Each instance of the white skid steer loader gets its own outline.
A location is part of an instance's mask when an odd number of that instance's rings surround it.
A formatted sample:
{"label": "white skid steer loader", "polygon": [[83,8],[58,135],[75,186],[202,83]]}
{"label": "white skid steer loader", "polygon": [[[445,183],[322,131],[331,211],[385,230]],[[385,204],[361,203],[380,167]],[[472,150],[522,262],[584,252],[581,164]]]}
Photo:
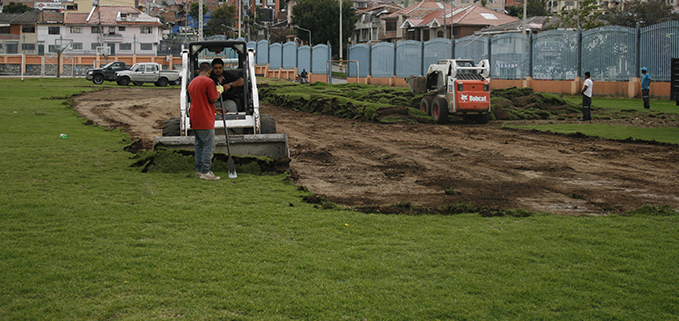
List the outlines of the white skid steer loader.
{"label": "white skid steer loader", "polygon": [[161,146],[168,149],[194,150],[194,141],[193,132],[190,126],[189,112],[191,104],[187,89],[190,80],[198,75],[199,63],[204,62],[210,62],[214,59],[220,58],[225,62],[224,71],[243,78],[244,84],[241,90],[236,87],[232,95],[238,111],[226,113],[224,122],[221,116],[215,116],[216,153],[227,153],[226,139],[224,135],[225,123],[229,131],[230,145],[231,154],[242,156],[268,156],[275,157],[284,156],[289,157],[287,135],[283,133],[276,133],[275,119],[268,115],[259,115],[259,99],[254,66],[254,51],[247,48],[246,42],[235,40],[224,41],[203,41],[190,43],[187,49],[182,50],[182,69],[181,73],[182,81],[180,97],[180,117],[165,121],[163,125],[163,137],[154,137],[154,149]]}
{"label": "white skid steer loader", "polygon": [[418,93],[428,93],[423,98],[420,104],[421,111],[433,117],[438,124],[447,124],[449,115],[461,116],[464,120],[472,120],[480,124],[486,124],[491,120],[490,85],[490,66],[488,60],[482,60],[479,65],[475,65],[473,60],[461,59],[444,59],[435,64],[430,65],[426,76],[410,77],[406,79],[411,91]]}

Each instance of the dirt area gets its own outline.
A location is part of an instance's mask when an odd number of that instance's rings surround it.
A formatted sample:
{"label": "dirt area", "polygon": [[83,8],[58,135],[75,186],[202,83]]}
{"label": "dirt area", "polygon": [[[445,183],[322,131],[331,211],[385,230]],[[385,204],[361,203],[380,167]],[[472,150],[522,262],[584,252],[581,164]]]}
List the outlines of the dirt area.
{"label": "dirt area", "polygon": [[[433,208],[460,203],[466,203],[500,209],[520,208],[563,214],[603,214],[631,210],[646,204],[665,205],[679,211],[679,146],[673,145],[613,141],[576,135],[561,135],[505,129],[500,128],[502,121],[494,121],[486,125],[459,122],[448,125],[418,124],[377,124],[308,113],[270,105],[262,105],[262,114],[270,114],[276,119],[278,131],[288,134],[292,161],[290,167],[297,184],[342,206],[368,207],[406,203]],[[150,147],[153,136],[160,136],[162,120],[179,116],[179,89],[135,88],[115,88],[74,97],[75,108],[82,115],[103,126],[120,127],[142,140],[145,147]],[[635,126],[657,126],[656,122],[651,121],[646,124],[630,123]],[[573,122],[566,120],[552,123]]]}

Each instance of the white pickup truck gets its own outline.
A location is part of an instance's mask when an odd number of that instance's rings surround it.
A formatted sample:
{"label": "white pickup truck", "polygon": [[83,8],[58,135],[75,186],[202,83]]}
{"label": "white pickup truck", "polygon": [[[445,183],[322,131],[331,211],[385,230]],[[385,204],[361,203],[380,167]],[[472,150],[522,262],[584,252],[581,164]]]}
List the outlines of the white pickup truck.
{"label": "white pickup truck", "polygon": [[145,83],[153,83],[157,86],[165,87],[169,84],[178,85],[176,84],[181,84],[180,70],[162,70],[162,66],[157,63],[137,63],[127,70],[116,72],[115,79],[118,85],[126,86],[132,83],[135,85],[139,86]]}

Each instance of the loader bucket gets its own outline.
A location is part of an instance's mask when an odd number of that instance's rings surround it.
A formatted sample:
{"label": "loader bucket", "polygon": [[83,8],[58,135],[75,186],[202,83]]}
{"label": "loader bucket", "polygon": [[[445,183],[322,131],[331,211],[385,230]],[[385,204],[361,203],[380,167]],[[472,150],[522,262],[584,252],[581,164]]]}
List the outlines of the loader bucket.
{"label": "loader bucket", "polygon": [[417,93],[425,93],[427,92],[426,83],[426,77],[424,76],[410,76],[405,79],[408,85],[412,92]]}
{"label": "loader bucket", "polygon": [[[289,157],[289,153],[287,135],[283,134],[265,134],[229,135],[231,154],[238,156],[266,156],[277,157],[282,156]],[[154,149],[161,147],[168,149],[194,150],[194,136],[165,136],[163,137],[154,137]],[[216,146],[215,153],[220,153],[227,154],[226,138],[222,135],[217,135],[215,139]]]}

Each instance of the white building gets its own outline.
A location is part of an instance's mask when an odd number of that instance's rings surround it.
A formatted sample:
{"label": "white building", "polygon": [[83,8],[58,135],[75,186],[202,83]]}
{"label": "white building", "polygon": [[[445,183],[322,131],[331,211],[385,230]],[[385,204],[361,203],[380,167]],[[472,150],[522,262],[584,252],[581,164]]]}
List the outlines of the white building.
{"label": "white building", "polygon": [[[112,56],[119,55],[156,55],[157,47],[162,38],[161,31],[162,24],[159,19],[150,16],[131,6],[100,6],[92,9],[90,13],[70,13],[66,15],[63,26],[58,35],[54,34],[55,30],[47,30],[47,37],[58,38],[72,40],[71,48],[68,52],[72,54],[92,55],[97,53],[97,47],[108,47]],[[53,40],[47,40],[48,43],[53,43]]]}

